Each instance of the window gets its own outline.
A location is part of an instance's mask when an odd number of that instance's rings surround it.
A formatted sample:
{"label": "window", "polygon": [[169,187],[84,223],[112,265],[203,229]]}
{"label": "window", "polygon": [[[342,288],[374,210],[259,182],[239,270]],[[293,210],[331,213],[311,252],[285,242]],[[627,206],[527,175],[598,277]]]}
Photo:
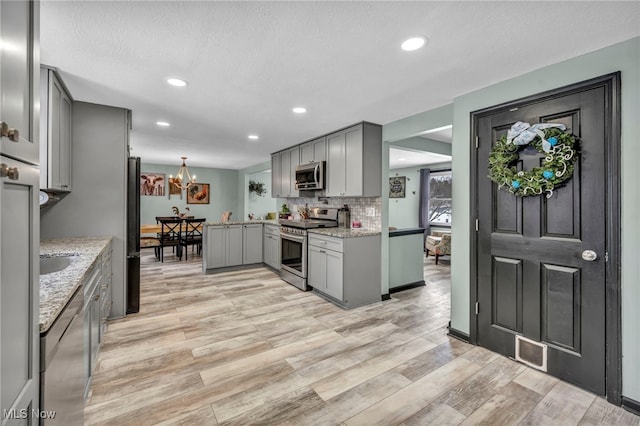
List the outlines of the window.
{"label": "window", "polygon": [[452,211],[451,207],[452,201],[452,179],[451,170],[444,170],[442,171],[435,171],[430,173],[429,191],[429,221],[431,226],[451,226],[451,217]]}

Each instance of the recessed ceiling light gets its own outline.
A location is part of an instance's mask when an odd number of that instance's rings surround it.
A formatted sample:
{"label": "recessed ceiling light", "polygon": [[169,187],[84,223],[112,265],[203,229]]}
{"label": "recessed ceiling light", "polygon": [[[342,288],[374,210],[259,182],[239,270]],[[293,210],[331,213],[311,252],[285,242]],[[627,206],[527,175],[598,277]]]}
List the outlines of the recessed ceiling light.
{"label": "recessed ceiling light", "polygon": [[168,84],[178,87],[184,87],[188,85],[188,82],[182,79],[176,78],[168,78],[167,81]]}
{"label": "recessed ceiling light", "polygon": [[427,41],[427,38],[423,36],[418,36],[416,37],[412,37],[406,40],[401,44],[401,48],[406,51],[413,51],[419,49],[425,45]]}
{"label": "recessed ceiling light", "polygon": [[295,107],[291,110],[295,113],[298,114],[302,114],[307,112],[307,109],[303,107]]}
{"label": "recessed ceiling light", "polygon": [[259,138],[259,136],[254,134],[250,135],[247,137],[251,140],[258,140]]}
{"label": "recessed ceiling light", "polygon": [[406,161],[406,158],[399,158],[398,161]]}
{"label": "recessed ceiling light", "polygon": [[170,126],[170,123],[169,122],[161,121],[157,121],[156,123],[157,125],[162,127],[166,127]]}

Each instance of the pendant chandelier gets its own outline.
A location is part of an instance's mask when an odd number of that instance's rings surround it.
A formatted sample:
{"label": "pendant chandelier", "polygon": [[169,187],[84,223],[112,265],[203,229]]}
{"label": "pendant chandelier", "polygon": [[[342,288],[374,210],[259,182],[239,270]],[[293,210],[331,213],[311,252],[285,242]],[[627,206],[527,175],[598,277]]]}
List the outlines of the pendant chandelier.
{"label": "pendant chandelier", "polygon": [[181,157],[182,161],[182,165],[181,165],[177,174],[175,178],[170,175],[171,182],[177,187],[181,189],[187,189],[192,185],[196,183],[196,175],[191,176],[189,171],[185,163],[186,157]]}

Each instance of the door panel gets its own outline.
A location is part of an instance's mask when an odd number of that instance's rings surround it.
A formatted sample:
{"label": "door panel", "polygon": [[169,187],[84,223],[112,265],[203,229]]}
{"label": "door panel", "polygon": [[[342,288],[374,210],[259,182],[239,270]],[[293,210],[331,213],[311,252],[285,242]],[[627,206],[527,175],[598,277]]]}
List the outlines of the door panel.
{"label": "door panel", "polygon": [[514,331],[521,331],[522,320],[521,315],[522,293],[522,261],[518,259],[512,259],[500,257],[495,257],[493,263],[493,321],[494,324]]}
{"label": "door panel", "polygon": [[[606,140],[607,130],[605,111],[607,99],[604,87],[595,85],[587,89],[572,89],[539,99],[530,99],[515,108],[496,109],[475,117],[474,129],[479,140],[477,155],[477,199],[479,226],[477,238],[477,299],[480,307],[477,322],[477,343],[507,356],[515,356],[515,335],[521,335],[548,345],[548,372],[599,394],[605,394],[605,313],[606,265],[604,261],[606,234]],[[548,199],[544,196],[517,197],[488,180],[488,156],[494,143],[517,121],[562,123],[579,138],[579,152],[572,177]],[[517,167],[520,171],[540,166],[545,154],[530,148],[521,150]],[[582,250],[593,250],[599,255],[597,260],[589,263],[581,258]]]}
{"label": "door panel", "polygon": [[542,328],[543,332],[542,339],[580,354],[581,306],[581,278],[579,269],[552,265],[541,265],[542,271],[542,286],[543,292],[542,297],[543,321]]}

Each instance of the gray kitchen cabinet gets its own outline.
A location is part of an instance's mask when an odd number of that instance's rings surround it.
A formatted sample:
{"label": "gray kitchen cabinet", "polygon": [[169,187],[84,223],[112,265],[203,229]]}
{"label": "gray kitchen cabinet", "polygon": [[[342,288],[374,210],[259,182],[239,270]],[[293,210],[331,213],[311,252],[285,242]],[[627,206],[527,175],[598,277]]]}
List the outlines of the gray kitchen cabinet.
{"label": "gray kitchen cabinet", "polygon": [[102,280],[101,265],[100,259],[94,265],[86,274],[82,284],[84,295],[84,369],[85,373],[84,378],[84,397],[87,398],[99,349],[100,339],[100,284]]}
{"label": "gray kitchen cabinet", "polygon": [[295,170],[300,162],[300,152],[299,145],[294,147],[277,153],[272,155],[272,193],[275,198],[297,197],[299,194],[295,187]]}
{"label": "gray kitchen cabinet", "polygon": [[111,244],[110,242],[102,254],[101,259],[102,263],[101,272],[100,299],[100,326],[99,341],[102,342],[107,329],[107,321],[110,314],[112,303],[112,294],[111,290],[112,284],[112,274],[111,251]]}
{"label": "gray kitchen cabinet", "polygon": [[2,130],[1,145],[1,152],[5,155],[34,164],[39,163],[39,111],[40,105],[39,78],[40,58],[39,49],[39,1],[2,1],[0,5],[0,38],[4,47],[0,49],[0,125]]}
{"label": "gray kitchen cabinet", "polygon": [[313,287],[313,291],[342,307],[349,309],[381,300],[381,269],[379,259],[381,244],[381,235],[362,236],[351,238],[338,238],[312,232],[309,232],[308,247],[308,284]]}
{"label": "gray kitchen cabinet", "polygon": [[[0,38],[3,46],[0,51],[0,163],[3,169],[0,178],[0,318],[0,400],[3,425],[30,424],[35,421],[31,415],[32,410],[39,410],[39,383],[40,363],[39,350],[39,235],[40,221],[38,199],[39,169],[31,165],[38,163],[39,79],[39,2],[16,2],[1,1],[0,6]],[[20,413],[27,413],[26,418]]]}
{"label": "gray kitchen cabinet", "polygon": [[[0,352],[0,360],[2,383],[0,390],[1,410],[19,410],[38,406],[39,380],[39,310],[38,299],[39,285],[38,222],[39,218],[38,199],[38,169],[0,155],[1,165],[18,170],[19,175],[16,180],[8,176],[0,179],[0,230],[1,248],[0,269],[2,286],[0,288]],[[5,411],[10,414],[19,411]]]}
{"label": "gray kitchen cabinet", "polygon": [[317,290],[338,300],[342,301],[343,297],[343,256],[342,252],[328,249],[316,239],[313,243],[309,240],[308,253],[309,262],[308,267],[308,284]]}
{"label": "gray kitchen cabinet", "polygon": [[295,179],[297,166],[300,164],[300,150],[298,145],[288,150],[289,154],[289,188],[288,197],[299,197],[299,192],[296,188],[296,181]]}
{"label": "gray kitchen cabinet", "polygon": [[279,271],[280,269],[280,234],[278,225],[264,224],[263,241],[263,262],[274,270]]}
{"label": "gray kitchen cabinet", "polygon": [[249,264],[263,263],[263,225],[259,223],[257,224],[245,224],[242,229],[243,235],[242,248],[243,246],[243,256],[242,263],[246,265]]}
{"label": "gray kitchen cabinet", "polygon": [[295,187],[295,170],[299,163],[300,154],[299,147],[297,146],[286,150],[279,153],[280,159],[280,177],[281,191],[280,195],[282,198],[293,197],[298,197],[299,193]]}
{"label": "gray kitchen cabinet", "polygon": [[381,170],[382,126],[370,123],[364,122],[351,127],[334,133],[327,136],[327,183],[326,196],[365,196],[369,197],[381,195]]}
{"label": "gray kitchen cabinet", "polygon": [[215,225],[207,227],[205,238],[205,261],[203,266],[204,270],[218,268],[241,265],[243,264],[243,230],[242,225]]}
{"label": "gray kitchen cabinet", "polygon": [[300,164],[305,164],[315,162],[326,161],[326,137],[323,137],[304,143],[300,145]]}
{"label": "gray kitchen cabinet", "polygon": [[42,65],[40,72],[41,107],[40,124],[40,150],[41,168],[40,187],[67,191],[71,191],[71,160],[72,138],[72,117],[73,101],[56,69]]}
{"label": "gray kitchen cabinet", "polygon": [[282,170],[281,153],[275,153],[271,155],[271,165],[272,193],[272,198],[279,198],[283,197],[282,182]]}
{"label": "gray kitchen cabinet", "polygon": [[280,176],[281,190],[281,197],[285,198],[290,197],[292,177],[290,172],[291,152],[288,150],[280,152],[281,164],[281,172]]}

